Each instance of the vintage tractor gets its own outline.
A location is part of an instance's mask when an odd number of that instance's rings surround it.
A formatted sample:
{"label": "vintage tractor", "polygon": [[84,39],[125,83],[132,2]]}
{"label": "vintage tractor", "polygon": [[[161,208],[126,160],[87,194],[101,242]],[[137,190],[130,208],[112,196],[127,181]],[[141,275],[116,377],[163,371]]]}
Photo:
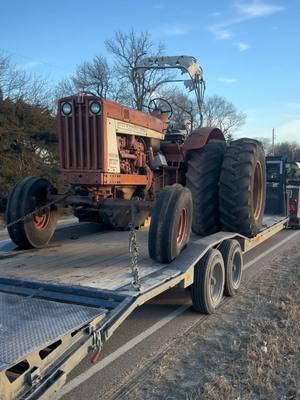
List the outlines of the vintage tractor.
{"label": "vintage tractor", "polygon": [[[209,235],[220,229],[233,230],[249,236],[255,235],[261,226],[265,197],[265,166],[263,150],[258,142],[250,139],[240,139],[227,146],[223,133],[217,128],[198,127],[187,135],[169,124],[172,113],[172,106],[167,100],[153,97],[148,106],[148,112],[139,111],[111,101],[86,94],[80,94],[59,99],[57,116],[61,173],[70,186],[67,194],[60,195],[49,181],[42,177],[28,177],[17,184],[10,195],[7,208],[8,231],[12,239],[20,248],[41,247],[48,243],[54,233],[57,221],[57,205],[71,206],[80,221],[96,221],[120,230],[127,230],[132,222],[137,229],[151,215],[149,234],[149,255],[159,262],[171,262],[188,243],[191,229],[198,235]],[[160,83],[183,81],[187,89],[195,91],[201,122],[204,87],[201,69],[193,57],[179,56],[174,57],[144,58],[132,73],[141,75],[153,70],[176,69],[189,76],[189,80],[177,79],[164,79]],[[134,207],[134,221],[132,221],[132,207]]]}

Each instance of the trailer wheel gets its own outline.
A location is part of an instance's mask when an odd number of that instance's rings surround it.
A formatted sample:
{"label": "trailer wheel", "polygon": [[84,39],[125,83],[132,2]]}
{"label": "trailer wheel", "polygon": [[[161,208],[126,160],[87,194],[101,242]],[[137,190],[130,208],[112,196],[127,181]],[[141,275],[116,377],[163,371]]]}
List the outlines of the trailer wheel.
{"label": "trailer wheel", "polygon": [[224,155],[226,148],[226,142],[218,140],[211,140],[205,145],[203,149],[191,150],[188,157],[186,179],[186,186],[191,190],[193,201],[193,216],[192,229],[194,233],[203,236],[211,234],[218,231],[220,226],[219,217],[219,179]]}
{"label": "trailer wheel", "polygon": [[209,249],[205,255],[198,263],[195,267],[194,274],[194,282],[191,286],[191,294],[193,307],[198,313],[210,314],[214,313],[221,301],[223,296],[225,276],[224,262],[220,251],[216,249]]}
{"label": "trailer wheel", "polygon": [[193,204],[190,190],[178,184],[170,186],[166,186],[160,193],[158,198],[155,203],[152,213],[148,241],[148,248],[150,257],[158,262],[169,263],[178,256],[187,244],[189,240],[191,229]]}
{"label": "trailer wheel", "polygon": [[[40,248],[47,244],[53,235],[57,224],[57,210],[55,206],[50,206],[39,212],[9,227],[8,230],[10,236],[14,243],[22,249],[35,248]],[[17,183],[9,198],[6,215],[8,224],[47,204],[47,200],[48,194],[52,187],[50,183],[47,179],[36,177],[29,177]]]}
{"label": "trailer wheel", "polygon": [[220,181],[219,201],[220,205],[220,218],[223,229],[232,232],[237,232],[249,237],[255,236],[261,228],[265,205],[266,189],[266,176],[265,157],[263,147],[258,141],[246,138],[233,141],[226,152],[223,163],[221,172]]}
{"label": "trailer wheel", "polygon": [[225,272],[225,278],[224,295],[232,297],[236,295],[238,290],[241,283],[243,266],[243,256],[241,246],[237,240],[226,240],[221,243],[219,250],[224,258]]}

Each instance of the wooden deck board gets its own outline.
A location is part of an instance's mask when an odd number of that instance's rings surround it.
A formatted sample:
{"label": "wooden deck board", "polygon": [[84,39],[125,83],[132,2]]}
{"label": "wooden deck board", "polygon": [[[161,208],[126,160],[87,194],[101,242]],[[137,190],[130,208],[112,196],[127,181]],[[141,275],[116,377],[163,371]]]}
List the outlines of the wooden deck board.
{"label": "wooden deck board", "polygon": [[[130,255],[128,251],[128,232],[116,232],[107,231],[92,234],[76,240],[63,240],[58,247],[51,247],[43,249],[30,251],[23,253],[14,257],[0,260],[0,276],[21,277],[24,279],[35,279],[70,284],[89,286],[98,288],[117,289],[129,284],[132,280],[132,276],[130,266]],[[155,262],[148,257],[147,241],[148,235],[147,229],[141,229],[137,234],[139,249],[139,261],[141,265],[140,276],[144,277],[162,268],[164,266]]]}
{"label": "wooden deck board", "polygon": [[[59,242],[57,247],[50,247],[38,250],[23,252],[13,257],[0,259],[0,276],[6,276],[68,284],[88,286],[104,289],[120,289],[131,283],[132,279],[130,264],[130,255],[128,249],[128,232],[107,231],[95,233],[82,237],[78,240],[72,240],[68,238]],[[156,262],[148,257],[148,231],[146,227],[137,232],[137,238],[139,249],[139,256],[140,278],[148,277],[151,284],[159,278],[164,280],[164,271],[169,275],[172,269],[183,272],[195,264],[207,249],[227,237],[232,237],[232,233],[221,232],[202,238],[192,235],[189,244],[182,254],[168,266]],[[264,221],[268,227],[279,221],[281,217],[273,217],[267,216]]]}

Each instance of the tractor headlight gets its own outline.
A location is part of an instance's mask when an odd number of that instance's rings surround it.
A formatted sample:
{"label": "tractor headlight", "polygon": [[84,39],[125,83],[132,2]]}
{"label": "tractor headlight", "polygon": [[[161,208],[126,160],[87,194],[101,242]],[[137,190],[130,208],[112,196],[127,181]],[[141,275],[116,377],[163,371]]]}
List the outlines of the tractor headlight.
{"label": "tractor headlight", "polygon": [[99,114],[101,110],[101,106],[99,102],[95,101],[93,101],[90,103],[90,107],[89,107],[92,114]]}
{"label": "tractor headlight", "polygon": [[67,102],[63,103],[62,108],[61,107],[63,115],[67,116],[71,115],[72,111],[72,107],[70,103]]}

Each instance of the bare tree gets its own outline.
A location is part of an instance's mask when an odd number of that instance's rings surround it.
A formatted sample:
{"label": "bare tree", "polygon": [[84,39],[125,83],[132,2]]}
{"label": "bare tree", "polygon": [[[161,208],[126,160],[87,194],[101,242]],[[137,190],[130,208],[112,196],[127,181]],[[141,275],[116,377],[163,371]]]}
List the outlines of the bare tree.
{"label": "bare tree", "polygon": [[228,136],[231,138],[233,132],[240,128],[245,122],[246,116],[244,113],[238,111],[234,105],[223,97],[217,96],[208,97],[204,103],[203,111],[204,117],[204,126],[215,126],[221,129],[226,137]]}
{"label": "bare tree", "polygon": [[144,105],[157,88],[162,76],[166,76],[166,74],[160,71],[151,71],[143,73],[132,73],[133,68],[137,65],[142,58],[146,56],[161,55],[163,51],[163,45],[154,46],[149,33],[145,32],[138,34],[132,30],[128,33],[116,32],[113,38],[105,41],[105,44],[108,51],[115,56],[115,62],[113,66],[109,65],[106,58],[100,55],[96,56],[93,60],[84,62],[78,66],[74,74],[58,83],[55,89],[55,99],[59,98],[83,91],[100,97],[107,98],[126,104],[137,109],[142,110]]}
{"label": "bare tree", "polygon": [[77,66],[76,72],[68,78],[64,79],[58,83],[55,89],[55,99],[81,92],[87,93],[104,98],[108,98],[115,101],[120,101],[122,96],[121,93],[125,90],[118,80],[119,79],[113,77],[112,69],[109,65],[105,57],[98,55],[90,62],[84,62]]}
{"label": "bare tree", "polygon": [[30,78],[28,74],[23,70],[16,68],[16,66],[12,64],[10,57],[0,55],[0,85],[1,91],[3,95],[3,98],[9,98],[15,100],[23,96],[27,89]]}
{"label": "bare tree", "polygon": [[71,77],[74,87],[76,88],[100,97],[106,98],[112,86],[111,70],[104,56],[97,56],[90,62],[85,62],[78,66],[76,72],[72,78]]}
{"label": "bare tree", "polygon": [[266,155],[271,155],[272,151],[272,147],[271,140],[270,138],[262,137],[255,137],[255,139],[262,143]]}
{"label": "bare tree", "polygon": [[172,123],[178,128],[182,130],[185,129],[187,133],[188,133],[199,125],[199,111],[198,106],[196,100],[188,96],[186,93],[182,92],[176,88],[169,88],[161,92],[161,96],[165,99],[171,104],[173,112],[172,118]]}
{"label": "bare tree", "polygon": [[159,71],[151,71],[143,73],[132,73],[133,68],[137,66],[140,60],[146,56],[157,56],[162,55],[164,48],[162,42],[155,46],[151,39],[151,35],[147,32],[142,32],[138,35],[133,29],[128,33],[116,32],[113,38],[105,41],[105,44],[108,51],[115,56],[115,63],[113,72],[117,77],[123,88],[123,95],[121,101],[137,109],[142,110],[145,103],[157,89],[160,80],[163,73]]}
{"label": "bare tree", "polygon": [[72,77],[67,77],[69,78],[62,79],[56,86],[54,90],[54,93],[55,101],[60,98],[64,97],[69,96],[78,92],[78,91],[73,82]]}
{"label": "bare tree", "polygon": [[0,90],[2,99],[9,99],[13,101],[22,100],[29,104],[36,106],[49,106],[51,99],[51,92],[46,79],[36,75],[30,74],[12,63],[10,57],[0,55]]}
{"label": "bare tree", "polygon": [[274,150],[274,155],[277,156],[285,156],[289,162],[300,162],[300,147],[299,143],[295,142],[281,142],[283,143],[276,144]]}

